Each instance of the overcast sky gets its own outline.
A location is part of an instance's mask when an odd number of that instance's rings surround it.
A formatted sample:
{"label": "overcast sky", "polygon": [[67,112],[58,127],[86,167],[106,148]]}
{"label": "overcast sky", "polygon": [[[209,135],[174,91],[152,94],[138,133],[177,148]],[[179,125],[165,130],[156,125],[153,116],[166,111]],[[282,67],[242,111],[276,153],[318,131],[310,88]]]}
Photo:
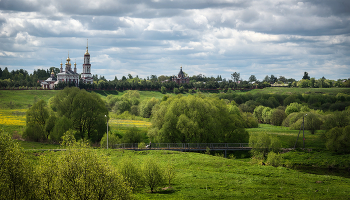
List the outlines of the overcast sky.
{"label": "overcast sky", "polygon": [[152,75],[174,75],[178,73],[181,66],[188,75],[222,76],[224,78],[231,79],[230,73],[239,72],[245,81],[254,74],[260,81],[267,75],[283,76],[300,80],[305,70],[317,79],[323,76],[329,79],[350,78],[350,0],[326,0],[292,1],[262,0],[252,1],[244,0],[132,0],[0,0],[0,67],[11,70],[24,69],[31,73],[36,69],[47,69],[53,66],[59,68],[62,59],[63,64],[69,53],[71,60],[77,62],[78,72],[82,72],[83,57],[88,39],[93,74],[103,75],[108,79],[120,78],[129,74],[143,78]]}

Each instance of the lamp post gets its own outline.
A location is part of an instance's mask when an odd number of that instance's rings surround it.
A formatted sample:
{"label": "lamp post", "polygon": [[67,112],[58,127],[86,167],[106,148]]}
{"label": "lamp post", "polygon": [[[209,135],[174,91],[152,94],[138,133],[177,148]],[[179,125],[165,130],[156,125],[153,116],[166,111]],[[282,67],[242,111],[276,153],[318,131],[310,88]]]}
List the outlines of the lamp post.
{"label": "lamp post", "polygon": [[107,122],[107,150],[108,148],[108,119],[106,115],[105,115]]}
{"label": "lamp post", "polygon": [[305,148],[305,143],[304,130],[304,117],[307,116],[307,114],[304,115],[306,116],[303,116],[303,148]]}

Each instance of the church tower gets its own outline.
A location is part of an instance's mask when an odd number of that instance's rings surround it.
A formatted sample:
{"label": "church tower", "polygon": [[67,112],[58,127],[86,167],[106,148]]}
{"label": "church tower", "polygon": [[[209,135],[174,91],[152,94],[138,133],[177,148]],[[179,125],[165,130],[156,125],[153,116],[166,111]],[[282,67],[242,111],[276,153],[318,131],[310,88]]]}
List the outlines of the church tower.
{"label": "church tower", "polygon": [[91,71],[90,56],[89,52],[88,51],[88,43],[87,41],[86,51],[84,55],[84,58],[83,71],[81,75],[81,78],[84,83],[88,83],[92,84],[93,82]]}

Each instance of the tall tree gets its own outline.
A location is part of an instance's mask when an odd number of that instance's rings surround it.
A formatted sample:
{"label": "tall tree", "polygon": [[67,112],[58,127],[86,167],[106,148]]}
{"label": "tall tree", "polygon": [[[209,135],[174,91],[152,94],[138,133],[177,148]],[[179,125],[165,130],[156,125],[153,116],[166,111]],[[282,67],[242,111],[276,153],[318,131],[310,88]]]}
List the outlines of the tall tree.
{"label": "tall tree", "polygon": [[268,82],[269,84],[270,80],[270,78],[267,74],[263,80],[263,82]]}
{"label": "tall tree", "polygon": [[234,82],[238,83],[238,82],[240,78],[240,73],[234,72],[235,73],[231,74],[231,76],[234,81]]}
{"label": "tall tree", "polygon": [[309,77],[308,72],[304,72],[304,76],[301,78],[304,79],[310,80],[310,75]]}
{"label": "tall tree", "polygon": [[255,82],[257,80],[255,76],[256,75],[251,75],[249,78],[249,82]]}

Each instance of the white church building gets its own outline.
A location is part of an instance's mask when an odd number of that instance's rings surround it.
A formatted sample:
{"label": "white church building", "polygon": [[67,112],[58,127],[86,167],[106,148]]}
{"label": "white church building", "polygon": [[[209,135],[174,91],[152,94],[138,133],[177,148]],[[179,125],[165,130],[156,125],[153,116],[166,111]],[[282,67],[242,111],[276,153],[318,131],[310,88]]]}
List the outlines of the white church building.
{"label": "white church building", "polygon": [[[65,69],[63,72],[63,65],[61,60],[60,67],[60,73],[57,74],[57,79],[55,76],[53,72],[51,72],[51,76],[46,80],[41,83],[42,88],[45,89],[54,89],[56,85],[60,82],[72,83],[76,86],[79,86],[79,75],[77,72],[76,63],[75,61],[74,65],[74,69],[72,69],[70,61],[69,54],[68,55],[68,59],[67,57],[65,65]],[[83,83],[88,83],[92,84],[93,80],[91,72],[90,55],[88,51],[88,46],[87,44],[85,55],[84,53],[84,58],[83,71],[80,75],[81,75],[80,79],[81,79]]]}

